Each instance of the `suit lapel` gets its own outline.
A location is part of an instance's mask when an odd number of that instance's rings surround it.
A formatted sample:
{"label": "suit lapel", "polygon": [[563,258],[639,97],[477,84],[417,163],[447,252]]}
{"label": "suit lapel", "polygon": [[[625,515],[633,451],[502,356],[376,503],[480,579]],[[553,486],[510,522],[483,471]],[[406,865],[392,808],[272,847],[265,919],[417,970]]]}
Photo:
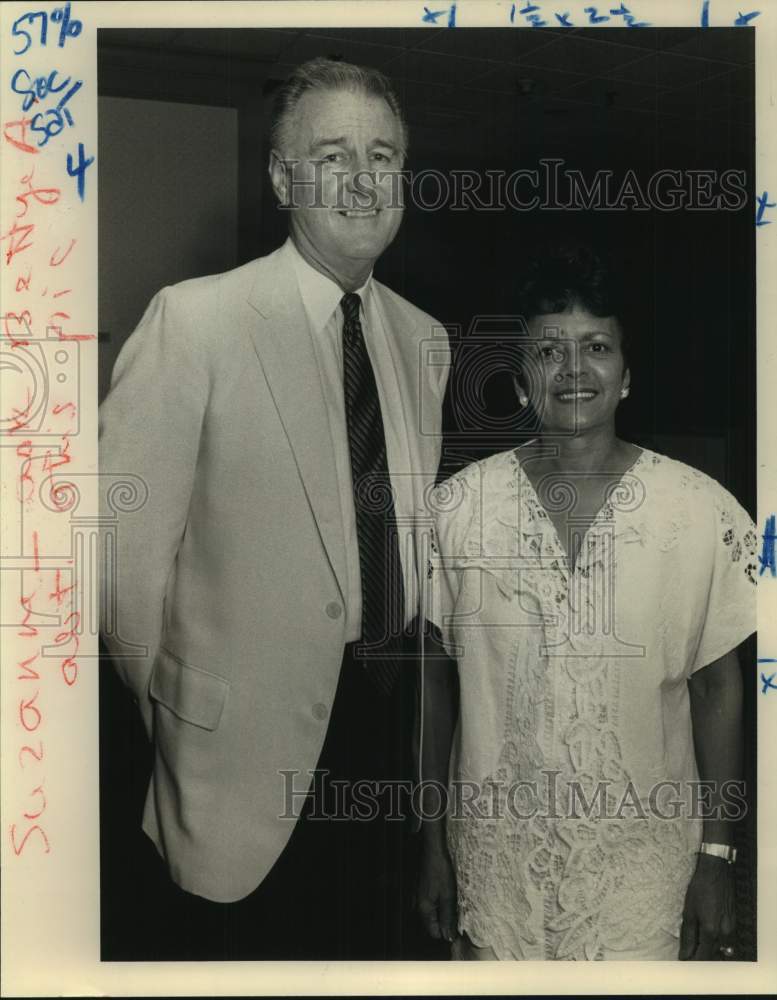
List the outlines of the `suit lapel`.
{"label": "suit lapel", "polygon": [[284,264],[281,250],[260,261],[260,269],[247,300],[256,312],[256,322],[250,329],[252,341],[295,458],[305,492],[314,515],[322,541],[342,594],[346,592],[345,546],[333,444],[328,412],[323,393],[319,369],[308,323],[293,271]]}
{"label": "suit lapel", "polygon": [[414,472],[413,485],[414,504],[416,511],[423,508],[425,479],[417,474],[425,472],[421,448],[422,436],[420,432],[420,406],[428,402],[421,392],[421,380],[424,374],[420,365],[419,348],[419,337],[414,328],[408,328],[408,316],[384,290],[380,283],[375,282],[374,287],[397,377],[400,398],[403,409],[407,452],[410,460],[406,467]]}
{"label": "suit lapel", "polygon": [[400,304],[378,284],[376,289],[379,293],[377,301],[387,336],[397,378],[403,410],[408,461],[402,465],[411,473],[412,517],[412,552],[408,553],[412,558],[415,570],[406,581],[406,599],[417,608],[423,608],[421,589],[425,584],[426,575],[425,570],[429,556],[429,516],[426,492],[436,478],[439,455],[439,418],[433,421],[431,433],[426,426],[429,422],[422,408],[430,406],[438,407],[439,403],[428,383],[428,370],[423,363],[422,352],[424,348],[423,335],[431,336],[432,329],[420,331]]}

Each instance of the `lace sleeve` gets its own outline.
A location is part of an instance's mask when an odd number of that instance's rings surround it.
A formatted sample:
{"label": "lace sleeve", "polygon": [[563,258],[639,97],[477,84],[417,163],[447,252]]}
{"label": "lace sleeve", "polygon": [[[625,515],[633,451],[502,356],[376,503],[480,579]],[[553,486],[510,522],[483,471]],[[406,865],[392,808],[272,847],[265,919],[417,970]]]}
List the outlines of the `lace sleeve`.
{"label": "lace sleeve", "polygon": [[456,647],[451,624],[459,594],[462,570],[459,564],[461,557],[465,555],[468,533],[476,512],[478,493],[465,473],[450,478],[435,488],[429,496],[428,506],[433,522],[431,538],[431,555],[427,570],[427,619],[439,628],[446,650],[452,657],[456,657]]}
{"label": "lace sleeve", "polygon": [[708,600],[699,642],[690,672],[694,672],[719,658],[734,648],[755,631],[757,622],[756,592],[757,570],[757,530],[750,517],[733,496],[715,482],[712,486],[712,512],[711,543],[714,551]]}

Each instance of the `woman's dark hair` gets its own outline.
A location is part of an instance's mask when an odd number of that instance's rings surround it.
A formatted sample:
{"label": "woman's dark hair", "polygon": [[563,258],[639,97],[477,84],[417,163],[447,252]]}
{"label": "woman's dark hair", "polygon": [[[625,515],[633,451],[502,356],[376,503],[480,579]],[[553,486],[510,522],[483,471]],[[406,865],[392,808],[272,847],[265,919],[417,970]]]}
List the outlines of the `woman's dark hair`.
{"label": "woman's dark hair", "polygon": [[612,258],[604,251],[576,241],[561,241],[546,247],[528,261],[518,293],[520,313],[527,322],[538,315],[561,312],[577,303],[594,316],[605,317],[613,316],[618,320],[621,332],[621,349],[626,359],[628,347],[628,321],[623,281]]}

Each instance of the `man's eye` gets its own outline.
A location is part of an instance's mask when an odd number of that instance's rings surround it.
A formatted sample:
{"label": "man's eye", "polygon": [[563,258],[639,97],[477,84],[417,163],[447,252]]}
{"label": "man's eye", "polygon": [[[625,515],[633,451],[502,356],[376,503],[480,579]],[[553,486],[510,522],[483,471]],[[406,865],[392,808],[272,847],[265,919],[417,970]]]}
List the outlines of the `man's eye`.
{"label": "man's eye", "polygon": [[329,163],[338,163],[341,159],[341,153],[331,153],[329,154],[324,154],[322,157],[322,162]]}
{"label": "man's eye", "polygon": [[610,346],[602,342],[594,342],[589,345],[590,350],[595,353],[606,353],[610,351]]}
{"label": "man's eye", "polygon": [[375,151],[377,152],[373,152],[372,157],[375,160],[379,162],[389,162],[391,159],[391,155],[383,152]]}
{"label": "man's eye", "polygon": [[558,346],[548,346],[540,347],[540,354],[544,359],[562,360],[563,356],[562,351]]}

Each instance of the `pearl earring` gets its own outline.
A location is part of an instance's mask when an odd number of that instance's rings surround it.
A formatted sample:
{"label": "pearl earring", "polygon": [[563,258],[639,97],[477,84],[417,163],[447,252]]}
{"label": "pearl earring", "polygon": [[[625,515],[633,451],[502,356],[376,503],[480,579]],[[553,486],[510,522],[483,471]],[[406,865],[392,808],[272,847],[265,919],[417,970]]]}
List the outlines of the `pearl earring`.
{"label": "pearl earring", "polygon": [[528,397],[524,395],[519,395],[519,401],[522,407],[526,407],[528,404]]}
{"label": "pearl earring", "polygon": [[621,390],[620,395],[621,398],[624,399],[629,396],[629,389],[630,388],[626,387]]}

